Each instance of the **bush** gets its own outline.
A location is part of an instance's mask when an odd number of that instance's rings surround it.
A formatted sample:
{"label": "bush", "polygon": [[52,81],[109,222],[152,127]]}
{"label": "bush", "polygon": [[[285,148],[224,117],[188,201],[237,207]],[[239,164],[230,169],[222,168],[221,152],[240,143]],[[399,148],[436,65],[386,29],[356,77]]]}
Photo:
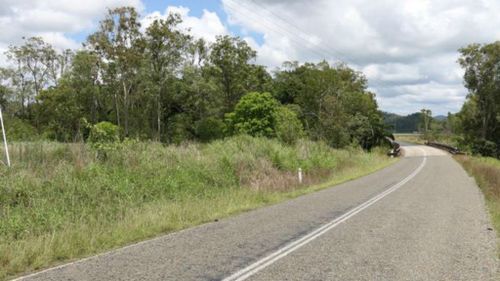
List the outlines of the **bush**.
{"label": "bush", "polygon": [[281,141],[290,144],[296,143],[296,141],[304,136],[304,132],[302,124],[298,117],[297,113],[291,109],[286,106],[280,106],[276,112],[275,117],[275,133],[277,138]]}
{"label": "bush", "polygon": [[472,152],[476,154],[479,154],[483,156],[488,156],[497,157],[497,145],[493,142],[488,140],[482,139],[478,139],[473,142],[472,147]]}
{"label": "bush", "polygon": [[4,126],[5,124],[6,133],[8,141],[32,141],[38,139],[39,137],[36,131],[36,129],[27,122],[21,119],[17,118],[10,118],[5,115]]}
{"label": "bush", "polygon": [[275,133],[274,129],[275,125],[276,112],[279,106],[279,102],[275,99],[274,99],[270,93],[265,93],[251,92],[242,97],[236,106],[234,112],[226,115],[226,120],[228,124],[228,134],[247,134],[253,136],[275,137]]}
{"label": "bush", "polygon": [[101,122],[96,124],[91,127],[90,134],[88,140],[92,148],[97,151],[97,157],[102,160],[107,159],[107,152],[111,150],[115,150],[117,148],[116,144],[120,142],[120,128],[117,126],[109,122]]}
{"label": "bush", "polygon": [[92,126],[88,140],[91,143],[112,143],[120,141],[120,132],[119,127],[109,122],[101,122]]}
{"label": "bush", "polygon": [[203,142],[207,142],[216,139],[222,138],[224,135],[224,125],[223,121],[214,117],[208,117],[208,118],[200,120],[195,123],[195,132],[198,139]]}

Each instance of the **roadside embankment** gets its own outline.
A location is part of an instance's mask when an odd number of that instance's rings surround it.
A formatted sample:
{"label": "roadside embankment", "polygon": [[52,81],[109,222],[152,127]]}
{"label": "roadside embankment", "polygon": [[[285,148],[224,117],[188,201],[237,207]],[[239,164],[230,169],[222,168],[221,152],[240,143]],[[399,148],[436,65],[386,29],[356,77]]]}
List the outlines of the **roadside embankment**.
{"label": "roadside embankment", "polygon": [[493,224],[494,224],[498,236],[500,233],[500,160],[494,158],[484,157],[478,157],[459,155],[454,157],[465,169],[469,174],[473,176],[484,194]]}
{"label": "roadside embankment", "polygon": [[[384,155],[386,151],[374,151],[369,153],[356,149],[336,150],[322,143],[303,140],[294,145],[285,145],[275,140],[240,136],[205,144],[190,143],[178,146],[149,142],[135,142],[127,143],[108,151],[105,159],[98,158],[93,150],[84,144],[70,144],[39,142],[31,143],[15,143],[11,145],[12,168],[0,167],[0,279],[35,270],[66,261],[83,257],[152,237],[228,216],[243,211],[274,203],[371,173],[396,161]],[[297,172],[300,167],[303,172],[303,182],[299,184]]]}

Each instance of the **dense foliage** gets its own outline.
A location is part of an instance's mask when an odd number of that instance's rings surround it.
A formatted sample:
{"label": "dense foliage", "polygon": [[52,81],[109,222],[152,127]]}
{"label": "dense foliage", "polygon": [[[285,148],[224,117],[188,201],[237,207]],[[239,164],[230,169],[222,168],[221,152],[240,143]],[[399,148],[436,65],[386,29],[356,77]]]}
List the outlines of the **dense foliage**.
{"label": "dense foliage", "polygon": [[[178,143],[188,140],[208,141],[240,133],[278,138],[290,144],[303,135],[315,140],[323,140],[334,147],[343,147],[354,143],[368,149],[380,142],[384,133],[383,121],[373,94],[367,91],[367,81],[362,73],[357,72],[343,64],[331,65],[326,62],[301,64],[289,61],[271,75],[264,66],[255,64],[256,52],[241,38],[219,35],[213,43],[191,37],[187,31],[180,28],[181,16],[172,13],[166,19],[156,19],[147,27],[140,27],[140,16],[132,7],[110,9],[96,32],[90,35],[81,49],[59,52],[40,38],[27,38],[22,46],[11,46],[6,53],[10,66],[1,70],[0,102],[6,112],[9,138],[16,139],[41,138],[69,142],[85,140],[89,137],[89,126],[105,121],[120,127],[121,137],[157,140],[168,143]],[[257,100],[247,101],[241,97],[266,99],[260,106],[265,112],[254,112],[247,107]]]}
{"label": "dense foliage", "polygon": [[455,130],[464,137],[464,143],[468,145],[473,152],[486,156],[500,157],[500,41],[484,45],[474,44],[470,45],[464,48],[460,49],[461,56],[458,63],[465,69],[464,79],[464,83],[469,92],[467,99],[461,110],[456,116]]}
{"label": "dense foliage", "polygon": [[417,112],[404,116],[398,115],[393,113],[383,112],[384,121],[386,125],[390,126],[391,129],[396,133],[410,133],[419,132],[420,130],[419,126],[421,121],[421,113]]}

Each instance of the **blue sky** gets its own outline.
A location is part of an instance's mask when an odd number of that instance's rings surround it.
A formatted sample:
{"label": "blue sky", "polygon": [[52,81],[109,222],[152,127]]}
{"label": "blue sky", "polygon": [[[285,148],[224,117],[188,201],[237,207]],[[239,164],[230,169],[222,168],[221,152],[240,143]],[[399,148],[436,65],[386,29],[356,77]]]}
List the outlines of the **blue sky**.
{"label": "blue sky", "polygon": [[[228,17],[220,0],[208,0],[204,1],[196,0],[172,0],[166,1],[144,0],[142,2],[144,9],[141,14],[145,15],[157,11],[164,12],[168,6],[179,6],[186,7],[190,9],[189,15],[195,17],[201,17],[205,9],[211,12],[215,12],[222,21],[225,26],[230,33],[237,36],[251,36],[257,43],[262,44],[263,42],[263,38],[261,33],[246,30],[242,30],[241,26],[228,23]],[[95,29],[93,28],[89,28],[73,33],[68,33],[67,36],[77,42],[84,42],[89,34]]]}
{"label": "blue sky", "polygon": [[208,10],[216,13],[223,22],[228,30],[234,35],[239,36],[251,36],[257,43],[262,44],[263,42],[262,34],[257,32],[247,31],[242,32],[241,26],[233,24],[229,24],[227,15],[221,1],[217,0],[181,0],[165,1],[145,0],[143,2],[145,6],[145,13],[150,13],[156,11],[164,11],[167,6],[182,6],[190,8],[190,15],[196,17],[201,17],[203,13],[203,10]]}
{"label": "blue sky", "polygon": [[146,12],[163,11],[165,10],[167,6],[182,6],[189,7],[192,16],[200,17],[204,9],[216,12],[221,18],[225,18],[226,15],[223,9],[220,1],[216,0],[174,0],[164,1],[146,0],[142,2],[144,3]]}

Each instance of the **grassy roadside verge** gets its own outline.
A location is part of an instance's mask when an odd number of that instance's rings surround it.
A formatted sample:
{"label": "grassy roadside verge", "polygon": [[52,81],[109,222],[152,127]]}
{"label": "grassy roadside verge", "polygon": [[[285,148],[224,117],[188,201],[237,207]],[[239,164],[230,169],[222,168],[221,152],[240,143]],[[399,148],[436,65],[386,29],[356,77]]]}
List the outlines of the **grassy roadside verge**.
{"label": "grassy roadside verge", "polygon": [[[298,196],[373,172],[396,161],[387,157],[381,152],[366,153],[360,150],[335,150],[321,143],[302,141],[294,146],[286,146],[274,140],[245,137],[237,137],[208,144],[190,144],[179,146],[166,146],[156,143],[131,143],[116,151],[110,152],[106,161],[97,160],[93,151],[81,144],[39,143],[20,143],[12,145],[12,158],[14,165],[12,169],[0,168],[0,279],[35,270],[65,261],[93,254],[165,233],[178,230]],[[296,171],[299,166],[305,171],[304,184],[297,183]]]}
{"label": "grassy roadside verge", "polygon": [[464,156],[460,155],[454,157],[464,168],[468,173],[474,177],[485,196],[487,207],[490,213],[490,215],[498,237],[500,238],[500,160],[492,158],[484,157]]}

